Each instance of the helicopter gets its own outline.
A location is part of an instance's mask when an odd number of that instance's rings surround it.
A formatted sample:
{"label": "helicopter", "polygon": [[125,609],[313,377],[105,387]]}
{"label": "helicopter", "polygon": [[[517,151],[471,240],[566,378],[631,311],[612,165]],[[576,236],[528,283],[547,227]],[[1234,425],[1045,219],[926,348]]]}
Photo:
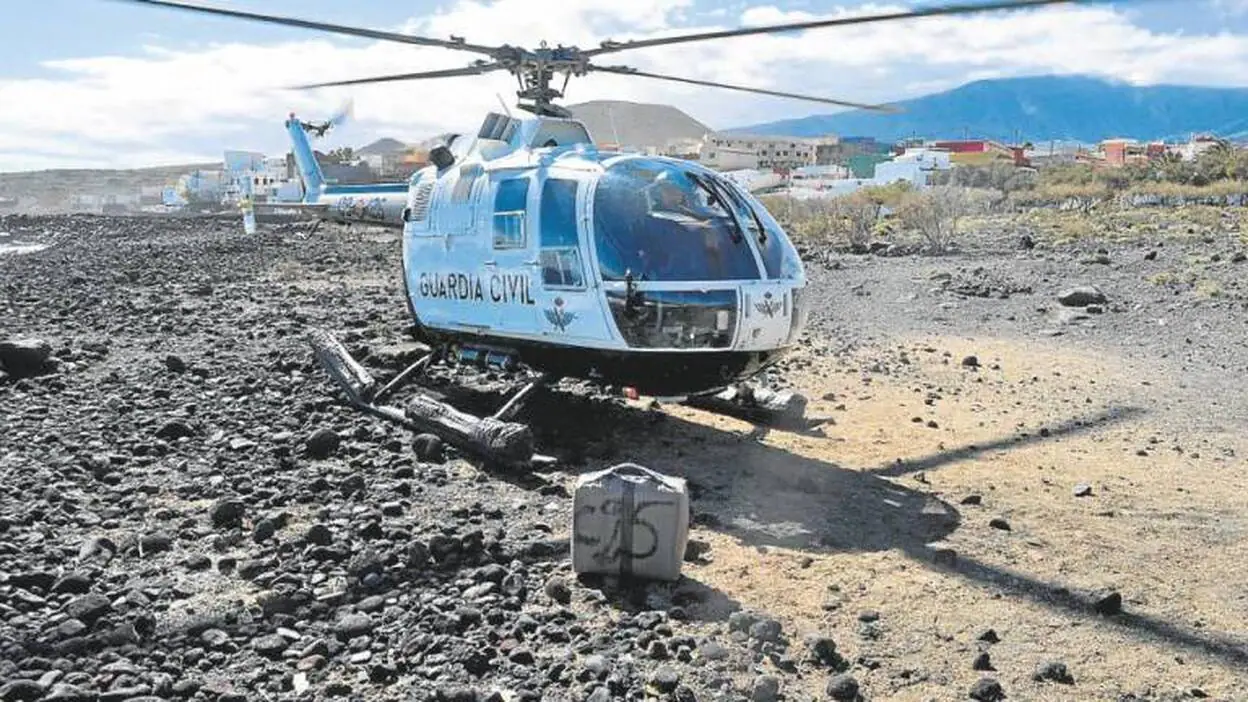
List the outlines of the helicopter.
{"label": "helicopter", "polygon": [[352,112],[353,103],[348,101],[326,120],[319,122],[300,120],[292,111],[284,122],[304,192],[303,202],[297,203],[263,203],[255,207],[313,212],[320,220],[342,223],[360,223],[392,228],[403,228],[402,214],[407,202],[408,186],[406,182],[352,184],[346,185],[328,183],[312,148],[310,138],[323,138],[330,129],[346,122]]}
{"label": "helicopter", "polygon": [[[591,49],[540,44],[538,49],[473,44],[460,37],[438,39],[167,0],[124,1],[419,46],[434,46],[483,56],[465,67],[292,86],[307,89],[510,72],[518,81],[518,107],[531,116],[488,112],[474,135],[454,138],[429,150],[431,163],[410,177],[402,210],[401,264],[406,300],[417,339],[430,351],[383,386],[327,332],[316,329],[309,338],[316,357],[356,406],[376,415],[433,432],[459,447],[508,463],[535,457],[525,425],[510,422],[532,392],[560,378],[583,379],[602,386],[624,388],[627,394],[685,401],[714,398],[749,407],[805,408],[803,397],[753,388],[747,383],[796,348],[812,303],[799,253],[778,221],[748,189],[694,161],[598,148],[585,125],[556,103],[571,78],[596,73],[643,77],[883,112],[897,108],[681,77],[594,62],[599,56],[647,47],[932,16],[964,14],[1068,3],[1076,0],[1000,0],[626,41],[605,41]],[[476,418],[420,395],[403,410],[382,404],[384,399],[438,360],[505,370],[522,370],[532,378],[493,415]],[[561,89],[550,85],[557,75],[564,76]]]}

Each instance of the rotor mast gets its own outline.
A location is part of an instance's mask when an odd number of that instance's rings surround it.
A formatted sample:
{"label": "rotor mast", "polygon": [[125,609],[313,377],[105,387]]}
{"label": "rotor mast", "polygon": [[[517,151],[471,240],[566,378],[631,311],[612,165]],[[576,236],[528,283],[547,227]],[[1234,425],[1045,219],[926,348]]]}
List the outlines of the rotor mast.
{"label": "rotor mast", "polygon": [[[500,57],[499,62],[517,78],[519,88],[516,94],[521,101],[519,107],[540,116],[570,117],[568,109],[554,104],[554,100],[564,97],[564,91],[571,77],[583,75],[589,70],[588,61],[584,53],[574,47],[557,46],[551,49],[543,39],[537,50],[532,51],[510,46],[502,47],[507,55]],[[563,85],[557,89],[550,85],[556,74],[564,74]]]}

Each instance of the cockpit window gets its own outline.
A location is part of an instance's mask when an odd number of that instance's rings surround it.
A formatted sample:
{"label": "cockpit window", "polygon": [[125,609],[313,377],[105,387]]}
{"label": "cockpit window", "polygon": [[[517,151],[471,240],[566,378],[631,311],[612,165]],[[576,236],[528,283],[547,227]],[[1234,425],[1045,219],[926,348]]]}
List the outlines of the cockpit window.
{"label": "cockpit window", "polygon": [[604,280],[620,281],[629,273],[638,281],[705,281],[759,279],[760,275],[752,250],[742,234],[729,206],[712,186],[674,164],[648,159],[628,159],[611,166],[599,181],[594,198],[594,226],[595,242]]}
{"label": "cockpit window", "polygon": [[783,232],[781,227],[759,202],[736,183],[727,179],[720,178],[715,181],[726,191],[749,234],[757,243],[768,278],[793,280],[801,276],[799,255]]}
{"label": "cockpit window", "polygon": [[[787,280],[796,280],[803,276],[799,254],[779,224],[759,201],[748,193],[744,193],[738,188],[737,192],[746,200],[764,231],[765,239],[761,240],[760,251],[769,277]],[[730,184],[731,187],[739,187],[734,184]]]}

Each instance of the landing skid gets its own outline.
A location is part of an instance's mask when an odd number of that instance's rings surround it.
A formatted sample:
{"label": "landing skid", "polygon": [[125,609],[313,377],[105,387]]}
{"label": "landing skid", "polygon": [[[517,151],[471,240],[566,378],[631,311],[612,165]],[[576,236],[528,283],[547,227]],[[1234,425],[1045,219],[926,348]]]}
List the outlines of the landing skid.
{"label": "landing skid", "polygon": [[696,408],[740,418],[750,421],[782,427],[789,426],[808,428],[821,424],[823,420],[812,420],[805,417],[807,402],[805,396],[790,390],[775,390],[748,383],[737,383],[716,394],[688,396],[683,403]]}
{"label": "landing skid", "polygon": [[370,414],[414,430],[431,433],[460,450],[491,462],[509,466],[549,464],[554,458],[534,453],[534,439],[531,429],[525,424],[508,421],[516,415],[533,392],[548,382],[548,376],[539,375],[518,392],[490,417],[478,417],[459,410],[424,392],[418,392],[401,408],[382,403],[400,387],[418,378],[439,353],[431,350],[382,387],[366,369],[353,359],[348,351],[328,332],[316,330],[309,335],[309,343],[319,363],[342,390],[353,405]]}

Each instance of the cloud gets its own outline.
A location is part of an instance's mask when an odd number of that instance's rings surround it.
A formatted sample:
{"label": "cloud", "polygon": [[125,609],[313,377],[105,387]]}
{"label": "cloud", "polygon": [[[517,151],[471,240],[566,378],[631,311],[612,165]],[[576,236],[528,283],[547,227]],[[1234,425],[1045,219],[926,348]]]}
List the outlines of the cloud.
{"label": "cloud", "polygon": [[[192,50],[163,44],[149,34],[135,32],[148,44],[138,54],[45,61],[52,77],[0,80],[0,171],[55,166],[144,166],[187,156],[216,156],[229,147],[282,153],[287,147],[281,123],[289,110],[313,119],[329,115],[347,96],[355,100],[355,121],[332,133],[321,149],[343,144],[360,145],[382,135],[414,141],[439,132],[473,130],[485,111],[498,109],[498,95],[514,105],[515,79],[503,72],[480,76],[299,92],[278,88],[299,83],[463,66],[478,56],[467,52],[311,35],[303,40],[263,45],[220,43]],[[933,17],[908,21],[650,48],[604,55],[595,62],[631,65],[647,71],[861,101],[889,102],[955,86],[976,77],[1048,73],[1095,74],[1140,83],[1172,82],[1211,85],[1248,85],[1248,36],[1226,32],[1201,36],[1162,33],[1144,28],[1110,6],[1057,6],[1046,9],[955,18]],[[436,14],[400,24],[405,31],[435,37],[462,35],[473,43],[532,45],[540,38],[589,48],[606,38],[627,39],[807,19],[819,16],[765,5],[697,15],[690,0],[586,0],[550,11],[549,0],[461,0]],[[715,128],[831,111],[831,107],[642,78],[595,74],[573,79],[566,103],[609,98],[674,104]],[[897,10],[903,5],[862,4],[836,14]],[[152,27],[159,27],[160,11],[153,11]]]}
{"label": "cloud", "polygon": [[1224,15],[1233,17],[1239,15],[1248,14],[1248,0],[1210,0],[1210,3],[1214,10]]}

